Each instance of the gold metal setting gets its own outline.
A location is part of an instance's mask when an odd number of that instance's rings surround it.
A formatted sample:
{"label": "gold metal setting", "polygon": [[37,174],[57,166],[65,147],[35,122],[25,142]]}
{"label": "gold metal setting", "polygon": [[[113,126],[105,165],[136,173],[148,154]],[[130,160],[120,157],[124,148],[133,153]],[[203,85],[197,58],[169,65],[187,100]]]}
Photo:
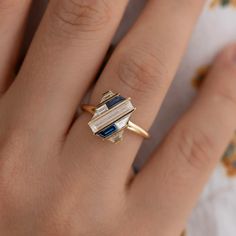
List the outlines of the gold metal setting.
{"label": "gold metal setting", "polygon": [[144,138],[148,138],[150,137],[149,133],[139,126],[130,121],[131,114],[137,109],[133,105],[130,98],[125,98],[119,94],[114,93],[111,91],[109,91],[104,94],[100,103],[96,107],[91,105],[86,104],[82,105],[82,109],[87,112],[93,115],[92,119],[88,124],[94,134],[102,138],[110,141],[114,143],[120,142],[123,138],[123,133],[126,128],[131,131],[139,135]]}

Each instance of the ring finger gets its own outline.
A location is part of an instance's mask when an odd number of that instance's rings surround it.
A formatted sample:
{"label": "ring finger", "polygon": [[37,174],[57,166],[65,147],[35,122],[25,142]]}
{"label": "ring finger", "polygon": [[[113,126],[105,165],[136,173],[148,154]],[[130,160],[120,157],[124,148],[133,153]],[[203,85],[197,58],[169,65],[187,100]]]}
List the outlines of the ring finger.
{"label": "ring finger", "polygon": [[[161,0],[157,1],[149,1],[142,14],[134,26],[115,51],[109,63],[100,78],[92,94],[91,103],[97,104],[102,94],[108,90],[112,90],[118,92],[127,97],[131,97],[137,109],[132,119],[138,124],[148,130],[151,126],[178,66],[197,18],[199,15],[205,1],[182,1],[181,4],[174,0]],[[80,142],[79,151],[93,159],[94,165],[99,166],[109,165],[113,167],[108,170],[114,177],[116,169],[119,173],[116,176],[126,182],[130,172],[130,168],[137,152],[142,142],[141,138],[127,133],[124,142],[118,145],[113,145],[109,143],[100,142],[96,137],[92,136],[87,125],[88,119],[88,115],[82,115],[75,124],[70,134],[69,141],[69,148],[75,150],[74,154],[79,152],[77,143]],[[87,148],[89,142],[93,146],[93,150]],[[88,158],[83,161],[87,162]],[[83,135],[81,139],[81,132]]]}

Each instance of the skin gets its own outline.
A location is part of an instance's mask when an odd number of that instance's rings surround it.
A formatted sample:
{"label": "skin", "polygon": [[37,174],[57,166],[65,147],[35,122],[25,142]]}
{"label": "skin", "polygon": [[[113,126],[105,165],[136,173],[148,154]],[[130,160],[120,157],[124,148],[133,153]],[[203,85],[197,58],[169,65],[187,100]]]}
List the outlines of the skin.
{"label": "skin", "polygon": [[[127,4],[127,0],[51,0],[20,70],[13,81],[13,72],[21,44],[23,31],[30,4],[30,0],[1,0],[0,5],[0,45],[1,49],[0,66],[0,115],[0,235],[9,236],[26,236],[30,235],[59,236],[124,236],[128,235],[147,236],[179,236],[185,227],[186,221],[212,171],[228,144],[236,127],[236,97],[234,89],[236,85],[236,45],[230,45],[217,58],[197,98],[191,107],[176,124],[161,145],[152,155],[150,160],[136,177],[132,174],[131,167],[143,139],[127,131],[123,142],[117,145],[103,141],[92,135],[87,124],[91,117],[84,113],[74,120],[74,114],[84,95],[91,85],[98,71]],[[149,129],[160,107],[180,62],[193,28],[205,2],[201,0],[178,1],[174,0],[149,0],[139,19],[118,46],[92,90],[90,103],[97,104],[105,91],[113,90],[131,98],[137,109],[132,120],[144,128]]]}

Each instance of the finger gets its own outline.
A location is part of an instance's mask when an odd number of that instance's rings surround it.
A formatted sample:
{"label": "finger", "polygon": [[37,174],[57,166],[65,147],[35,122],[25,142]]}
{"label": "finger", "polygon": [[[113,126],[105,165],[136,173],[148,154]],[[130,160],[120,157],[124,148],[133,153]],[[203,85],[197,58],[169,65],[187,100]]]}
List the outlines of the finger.
{"label": "finger", "polygon": [[[192,107],[177,124],[151,160],[140,173],[134,181],[131,187],[132,197],[136,196],[136,204],[140,202],[152,219],[159,222],[164,228],[168,228],[169,222],[175,226],[170,230],[181,230],[189,213],[193,207],[197,198],[213,169],[225,150],[231,139],[236,128],[236,96],[235,92],[236,82],[236,47],[235,45],[228,48],[219,56],[206,81],[203,86],[199,96]],[[150,219],[150,224],[155,223]],[[175,233],[180,231],[171,231]],[[155,219],[151,217],[155,215]]]}
{"label": "finger", "polygon": [[20,47],[24,31],[25,23],[28,13],[30,6],[31,0],[25,0],[21,1],[17,0],[4,0],[0,2],[0,15],[1,19],[0,26],[0,36],[1,34],[0,43],[0,49],[1,53],[0,60],[0,94],[4,93],[13,79],[14,71],[16,64],[16,62]]}
{"label": "finger", "polygon": [[[183,1],[181,5],[177,1],[171,0],[160,0],[158,1],[149,1],[142,14],[132,29],[117,48],[98,82],[92,95],[91,103],[96,105],[100,101],[102,94],[108,90],[112,90],[126,97],[131,97],[134,104],[137,108],[136,113],[132,117],[132,121],[144,128],[149,129],[157,113],[171,81],[175,73],[182,56],[193,27],[203,5],[204,1]],[[142,141],[140,137],[127,132],[124,141],[118,145],[113,145],[106,142],[99,141],[98,137],[93,137],[87,125],[88,115],[80,117],[71,132],[70,140],[72,144],[72,149],[78,150],[77,142],[80,141],[82,146],[86,147],[86,143],[91,143],[96,151],[96,155],[102,158],[98,158],[102,165],[106,162],[110,163],[114,167],[111,172],[114,172],[114,168],[120,169],[119,177],[126,180],[129,175],[131,165]],[[92,150],[85,150],[88,156],[91,156]],[[106,152],[106,157],[102,156]],[[83,136],[80,136],[82,132]]]}
{"label": "finger", "polygon": [[[50,3],[37,33],[17,79],[8,93],[8,99],[13,111],[11,116],[17,115],[19,122],[19,114],[22,114],[21,120],[28,126],[38,127],[44,124],[43,130],[48,133],[48,128],[52,131],[49,136],[53,135],[64,134],[71,122],[79,102],[79,101],[95,76],[109,45],[126,5],[127,0],[120,0],[115,2],[107,0],[102,1],[98,0],[52,0]],[[36,114],[32,117],[27,114]]]}

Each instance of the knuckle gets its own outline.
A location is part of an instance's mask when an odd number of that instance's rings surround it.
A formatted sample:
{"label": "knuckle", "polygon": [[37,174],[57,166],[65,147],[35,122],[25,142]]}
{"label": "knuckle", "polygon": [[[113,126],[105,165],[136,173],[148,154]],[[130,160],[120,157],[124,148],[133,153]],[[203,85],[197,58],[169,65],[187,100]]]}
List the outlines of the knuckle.
{"label": "knuckle", "polygon": [[148,49],[144,48],[135,48],[129,52],[124,54],[120,56],[120,60],[118,64],[117,75],[118,73],[118,79],[127,87],[132,90],[136,92],[140,92],[145,93],[150,90],[152,91],[158,87],[163,87],[166,82],[166,78],[168,75],[168,71],[164,62],[158,57]]}
{"label": "knuckle", "polygon": [[211,154],[211,151],[214,147],[212,139],[204,132],[206,131],[195,130],[191,128],[187,128],[183,127],[184,128],[179,128],[181,129],[175,132],[178,132],[177,136],[177,140],[175,139],[176,143],[176,147],[177,153],[179,153],[183,161],[189,166],[195,169],[199,170],[203,168],[209,167],[214,160],[214,159]]}
{"label": "knuckle", "polygon": [[64,0],[60,1],[56,1],[54,6],[51,11],[52,21],[53,25],[53,29],[58,31],[64,33],[68,36],[69,35],[75,35],[79,32],[91,32],[98,31],[104,28],[110,17],[111,11],[109,4],[104,0]]}

